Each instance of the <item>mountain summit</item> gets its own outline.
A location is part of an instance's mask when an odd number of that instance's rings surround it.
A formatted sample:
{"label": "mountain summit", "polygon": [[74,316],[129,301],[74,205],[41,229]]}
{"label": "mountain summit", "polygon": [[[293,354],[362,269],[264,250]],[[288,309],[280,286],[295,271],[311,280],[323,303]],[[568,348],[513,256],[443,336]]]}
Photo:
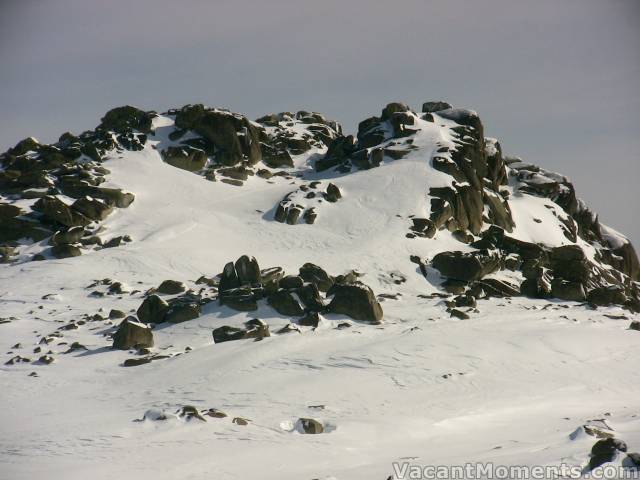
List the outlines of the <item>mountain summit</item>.
{"label": "mountain summit", "polygon": [[[138,478],[394,478],[391,464],[410,457],[423,464],[461,464],[470,459],[515,464],[555,464],[567,459],[588,471],[602,465],[588,455],[594,441],[610,440],[592,448],[613,462],[624,445],[608,420],[619,426],[631,448],[640,448],[638,421],[631,409],[639,392],[630,355],[637,347],[640,305],[640,262],[629,240],[605,224],[579,199],[569,178],[503,153],[499,140],[487,138],[478,113],[433,100],[416,112],[403,103],[392,103],[359,124],[357,134],[344,134],[340,124],[314,112],[280,112],[253,120],[228,110],[191,105],[161,113],[125,106],[108,111],[95,129],[77,135],[65,133],[51,146],[29,137],[0,155],[0,291],[3,305],[4,391],[10,391],[2,422],[6,427],[5,446],[27,455],[49,451],[46,461],[12,460],[13,478],[70,473],[105,478],[124,466]],[[17,419],[35,414],[37,418],[27,427]]]}

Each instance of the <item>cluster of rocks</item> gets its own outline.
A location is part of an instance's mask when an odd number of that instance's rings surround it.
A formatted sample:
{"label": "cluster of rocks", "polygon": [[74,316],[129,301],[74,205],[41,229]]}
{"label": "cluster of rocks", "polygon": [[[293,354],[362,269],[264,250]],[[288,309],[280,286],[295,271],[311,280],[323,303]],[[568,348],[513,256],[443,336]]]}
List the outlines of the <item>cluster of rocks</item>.
{"label": "cluster of rocks", "polygon": [[[230,417],[226,412],[216,408],[210,408],[200,409],[192,405],[185,405],[180,407],[174,412],[167,412],[166,410],[154,409],[147,410],[141,419],[135,420],[139,422],[146,421],[166,421],[171,419],[187,421],[197,420],[203,422],[207,422],[207,416],[211,419],[224,419]],[[314,418],[299,418],[295,421],[294,430],[303,434],[320,434],[325,432],[325,426],[319,421]],[[243,417],[232,417],[231,423],[241,426],[247,426],[252,421]]]}
{"label": "cluster of rocks", "polygon": [[[585,469],[585,474],[607,463],[614,461],[620,453],[626,453],[628,450],[627,444],[623,441],[612,436],[608,436],[597,441],[591,449],[589,462]],[[640,453],[627,453],[625,460],[623,463],[624,467],[640,468]]]}
{"label": "cluster of rocks", "polygon": [[[253,122],[242,115],[225,110],[205,107],[201,103],[167,111],[175,118],[175,130],[169,134],[170,140],[176,144],[163,149],[161,153],[164,160],[173,166],[193,172],[200,172],[208,179],[213,181],[220,177],[222,182],[239,186],[250,176],[256,173],[252,167],[261,161],[270,168],[286,168],[293,167],[293,156],[303,154],[314,148],[323,148],[341,133],[341,125],[326,119],[321,114],[302,111],[295,113],[285,112],[264,116]],[[269,170],[262,169],[257,172],[260,177],[270,177]]]}
{"label": "cluster of rocks", "polygon": [[[170,419],[177,419],[187,421],[198,420],[203,422],[207,421],[205,417],[217,419],[227,418],[229,416],[224,412],[216,408],[200,409],[192,405],[184,405],[173,413],[170,413],[164,410],[152,409],[146,411],[141,419],[135,421],[166,421]],[[242,426],[247,426],[251,420],[241,417],[233,417],[231,423]]]}
{"label": "cluster of rocks", "polygon": [[[302,221],[307,224],[314,224],[318,214],[317,210],[317,206],[325,201],[332,203],[336,202],[343,197],[339,188],[334,184],[329,182],[325,189],[320,181],[313,181],[309,183],[301,185],[298,189],[288,194],[279,202],[274,215],[274,219],[279,222],[294,225]],[[314,203],[314,207],[309,205]]]}
{"label": "cluster of rocks", "polygon": [[342,128],[337,122],[328,120],[321,114],[314,112],[299,111],[295,113],[285,112],[263,116],[255,121],[264,127],[262,147],[263,162],[271,168],[293,167],[293,156],[303,154],[314,148],[323,149],[342,133]]}
{"label": "cluster of rocks", "polygon": [[[535,298],[555,298],[572,301],[587,302],[593,306],[620,305],[634,312],[640,311],[640,285],[621,271],[605,267],[601,264],[590,260],[580,246],[573,244],[550,248],[516,239],[507,235],[503,229],[493,226],[481,234],[481,238],[470,244],[477,249],[470,252],[450,251],[439,253],[432,259],[431,264],[447,280],[442,284],[445,290],[458,295],[456,302],[469,302],[469,297],[480,298],[490,296],[514,296],[523,295]],[[525,279],[520,284],[484,277],[500,270],[519,271]],[[419,265],[424,263],[420,258],[413,258]]]}
{"label": "cluster of rocks", "polygon": [[382,309],[371,289],[357,280],[357,273],[352,272],[334,277],[318,266],[311,263],[304,264],[299,270],[298,275],[286,275],[282,268],[278,267],[261,270],[256,259],[252,257],[242,256],[235,262],[228,262],[221,275],[218,286],[218,297],[220,304],[241,311],[255,311],[258,307],[258,302],[263,299],[281,315],[299,317],[301,322],[313,322],[319,313],[335,313],[347,315],[356,320],[376,324],[381,322],[383,314]]}
{"label": "cluster of rocks", "polygon": [[[238,311],[255,311],[262,300],[282,315],[296,318],[299,325],[317,327],[323,313],[333,313],[346,315],[356,320],[373,324],[382,323],[383,311],[372,290],[358,280],[358,275],[353,271],[334,277],[317,265],[306,263],[299,270],[298,275],[286,275],[281,267],[261,269],[255,258],[244,255],[234,262],[227,263],[222,272],[215,278],[200,277],[196,283],[205,286],[198,292],[188,289],[184,283],[173,280],[165,280],[156,288],[149,290],[134,316],[128,316],[121,322],[113,336],[113,348],[124,350],[150,348],[154,344],[152,326],[162,323],[180,323],[198,318],[201,314],[203,306],[217,299],[220,304]],[[243,327],[222,326],[212,331],[215,343],[250,338],[258,340],[270,336],[269,326],[261,319],[251,319]],[[129,363],[136,366],[158,358],[152,356]],[[207,287],[216,293],[210,297],[204,294]]]}
{"label": "cluster of rocks", "polygon": [[[536,297],[556,297],[564,300],[587,301],[594,305],[623,305],[635,311],[640,309],[640,263],[630,242],[599,224],[597,217],[576,197],[574,187],[566,177],[523,162],[519,159],[503,156],[500,144],[497,140],[485,137],[482,122],[475,111],[454,108],[446,102],[425,102],[419,115],[402,103],[389,103],[379,115],[360,122],[357,136],[339,136],[331,143],[325,156],[316,162],[316,170],[320,171],[332,168],[344,172],[375,167],[386,157],[396,159],[412,150],[414,136],[429,122],[434,122],[449,130],[451,141],[441,141],[431,159],[432,168],[451,176],[450,186],[431,187],[428,192],[430,215],[426,218],[412,216],[407,238],[434,238],[439,230],[448,230],[456,240],[474,247],[478,250],[470,254],[445,252],[433,259],[435,267],[446,277],[445,288],[466,298],[455,300],[456,304],[473,303],[465,296],[508,295],[526,295]],[[574,243],[583,240],[590,243],[596,251],[595,259],[589,260],[578,244],[556,249],[520,241],[507,235],[515,226],[509,205],[510,187],[519,193],[547,198],[552,202],[548,207],[567,239]],[[498,270],[521,271],[526,280],[518,285],[483,277]],[[419,265],[426,264],[422,259],[415,259]],[[401,154],[391,153],[400,148]]]}
{"label": "cluster of rocks", "polygon": [[412,127],[416,122],[417,116],[410,111],[409,107],[401,103],[391,103],[384,108],[381,115],[368,118],[359,123],[357,136],[350,135],[337,137],[329,146],[325,155],[315,163],[315,167],[318,172],[331,169],[346,173],[354,169],[367,169],[379,166],[385,158],[396,159],[402,158],[417,148],[412,137],[418,130]]}
{"label": "cluster of rocks", "polygon": [[[134,194],[115,188],[103,187],[109,172],[102,164],[107,153],[119,148],[138,150],[143,146],[151,126],[152,113],[142,112],[132,107],[122,107],[109,111],[95,130],[85,132],[78,136],[67,133],[63,134],[56,143],[45,145],[32,138],[26,138],[0,156],[0,256],[5,262],[17,253],[15,248],[20,240],[27,239],[38,241],[51,237],[52,255],[61,258],[80,255],[82,247],[91,247],[102,244],[102,240],[96,235],[99,224],[116,208],[127,208],[134,200]],[[39,254],[36,260],[45,258]],[[67,198],[75,199],[69,204]]]}

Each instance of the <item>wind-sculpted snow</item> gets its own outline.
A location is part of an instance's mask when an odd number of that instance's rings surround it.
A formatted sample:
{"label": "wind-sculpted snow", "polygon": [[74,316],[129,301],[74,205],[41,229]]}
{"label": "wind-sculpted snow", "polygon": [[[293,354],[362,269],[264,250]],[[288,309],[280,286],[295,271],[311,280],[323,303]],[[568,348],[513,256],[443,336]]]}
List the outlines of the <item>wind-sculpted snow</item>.
{"label": "wind-sculpted snow", "polygon": [[462,465],[469,461],[511,465],[573,465],[586,470],[611,465],[632,469],[640,446],[636,376],[640,297],[638,259],[626,237],[603,224],[580,199],[568,178],[503,153],[499,140],[485,137],[479,114],[441,102],[426,102],[420,113],[401,103],[388,104],[378,116],[363,120],[356,135],[345,134],[337,123],[311,112],[269,114],[253,121],[240,114],[194,104],[159,114],[125,106],[108,112],[96,129],[45,146],[29,138],[0,156],[0,255],[1,349],[6,354],[0,370],[2,392],[0,473],[8,478],[144,478],[393,479],[393,461],[424,465]]}

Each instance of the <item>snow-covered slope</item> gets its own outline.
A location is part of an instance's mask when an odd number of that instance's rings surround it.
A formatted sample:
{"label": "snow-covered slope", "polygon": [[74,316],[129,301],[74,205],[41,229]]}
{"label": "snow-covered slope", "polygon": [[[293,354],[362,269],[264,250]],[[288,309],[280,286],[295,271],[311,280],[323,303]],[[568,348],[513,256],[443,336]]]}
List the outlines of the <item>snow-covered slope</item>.
{"label": "snow-covered slope", "polygon": [[[565,202],[573,193],[567,178],[503,157],[496,141],[473,136],[479,127],[463,123],[476,114],[427,107],[422,115],[392,104],[377,120],[363,122],[358,139],[344,137],[338,125],[312,113],[280,114],[250,122],[241,116],[213,109],[207,124],[188,108],[159,115],[127,115],[123,134],[122,119],[113,114],[93,133],[86,133],[76,162],[101,179],[91,192],[132,192],[134,202],[103,201],[111,210],[101,218],[84,222],[82,238],[121,239],[112,249],[90,241],[68,243],[82,255],[67,258],[50,247],[50,233],[73,226],[58,222],[24,190],[39,190],[69,205],[78,200],[58,166],[45,171],[41,187],[16,186],[12,166],[25,157],[41,162],[38,143],[31,142],[3,158],[3,203],[21,207],[23,222],[42,222],[43,237],[5,240],[7,264],[0,266],[1,346],[11,364],[0,367],[1,398],[0,478],[273,479],[385,479],[394,474],[393,461],[424,465],[461,465],[475,461],[507,465],[587,465],[594,438],[582,426],[595,426],[627,442],[630,451],[640,451],[637,367],[638,332],[628,327],[636,317],[638,288],[633,249],[625,238],[604,226],[578,201]],[[254,256],[262,269],[277,267],[294,276],[306,262],[320,266],[333,277],[355,271],[358,280],[372,289],[384,312],[382,323],[359,321],[330,308],[322,309],[318,326],[298,325],[300,316],[282,314],[272,307],[268,291],[251,312],[218,303],[222,267],[244,255]],[[154,346],[140,351],[112,349],[112,337],[124,314],[131,316],[165,279],[183,282],[188,293],[160,294],[163,300],[184,299],[197,303],[198,313],[188,322],[153,324]],[[487,181],[480,185],[480,219],[455,211],[438,225],[433,200],[443,188],[462,192],[468,184],[445,163],[456,164],[467,140],[464,161],[488,163]],[[441,252],[479,253],[501,256],[500,263],[476,281],[449,275],[432,260]],[[255,317],[267,322],[271,336],[215,343],[211,331],[224,326],[239,327]],[[534,298],[492,291],[546,279],[556,288]],[[539,277],[530,274],[525,252],[535,246],[545,253]],[[578,302],[554,299],[565,284],[580,284],[585,297]],[[184,406],[222,410],[227,417],[179,415]],[[567,280],[566,261],[577,261],[588,270],[584,279]],[[324,433],[305,434],[299,418],[317,419]],[[558,257],[569,244],[584,252],[584,259]],[[488,246],[497,225],[508,240]],[[603,291],[620,293],[624,300],[601,301]],[[149,363],[125,368],[125,360],[151,358]],[[289,222],[289,209],[300,208],[300,216]],[[313,207],[312,224],[302,215]],[[509,216],[495,217],[503,204]],[[629,465],[623,453],[613,462]],[[87,144],[98,145],[91,158]],[[430,228],[416,228],[417,218]],[[328,303],[333,291],[320,295]],[[269,161],[260,154],[271,148]]]}

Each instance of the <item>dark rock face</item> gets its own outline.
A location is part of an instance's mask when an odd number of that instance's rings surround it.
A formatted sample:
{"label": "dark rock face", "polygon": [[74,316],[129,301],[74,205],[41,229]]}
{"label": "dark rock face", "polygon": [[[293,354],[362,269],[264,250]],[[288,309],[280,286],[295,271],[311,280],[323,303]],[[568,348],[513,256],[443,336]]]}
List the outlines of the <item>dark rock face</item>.
{"label": "dark rock face", "polygon": [[228,341],[238,340],[246,338],[245,336],[246,332],[244,329],[235,327],[227,326],[222,326],[214,329],[212,333],[213,337],[215,343],[220,343]]}
{"label": "dark rock face", "polygon": [[351,284],[335,284],[327,294],[334,296],[327,308],[329,312],[347,315],[354,319],[376,324],[381,323],[383,316],[383,311],[375,296],[370,288],[360,282],[355,282]]}
{"label": "dark rock face", "polygon": [[208,150],[215,153],[215,161],[223,165],[232,166],[244,162],[252,165],[261,160],[262,156],[260,145],[260,130],[244,116],[225,111],[207,109],[201,105],[187,105],[177,112],[175,122],[178,128],[194,131],[203,137],[210,146]]}
{"label": "dark rock face", "polygon": [[308,418],[300,418],[297,423],[300,427],[301,431],[306,434],[320,434],[324,432],[324,428],[323,424],[318,421],[314,419]]}
{"label": "dark rock face", "polygon": [[253,289],[250,287],[240,287],[234,289],[220,290],[219,297],[219,302],[221,305],[225,305],[235,310],[242,311],[253,311],[258,309],[257,300],[263,297],[263,291],[261,288]]}
{"label": "dark rock face", "polygon": [[269,328],[267,324],[261,320],[257,319],[253,319],[245,323],[245,328],[226,326],[219,327],[213,330],[212,334],[215,343],[222,343],[228,341],[247,339],[251,338],[258,340],[270,336]]}
{"label": "dark rock face", "polygon": [[169,304],[157,295],[149,295],[143,302],[137,310],[137,315],[140,320],[145,323],[157,324],[165,322],[165,317],[169,308]]}
{"label": "dark rock face", "polygon": [[120,133],[126,133],[127,131],[134,130],[144,133],[149,133],[151,129],[153,115],[131,106],[124,106],[109,110],[101,120],[101,127],[106,130],[111,130]]}
{"label": "dark rock face", "polygon": [[317,113],[313,112],[300,111],[296,113],[284,112],[263,116],[256,121],[266,128],[261,139],[261,144],[263,161],[271,168],[289,168],[294,166],[292,156],[302,154],[313,148],[322,148],[341,134],[341,127],[337,122],[329,120]]}
{"label": "dark rock face", "polygon": [[289,292],[287,290],[281,289],[267,297],[267,303],[280,314],[288,316],[301,316],[304,312],[298,300]]}
{"label": "dark rock face", "polygon": [[627,297],[622,286],[612,285],[605,287],[599,287],[590,291],[587,298],[590,303],[599,306],[618,305],[622,305],[626,303]]}
{"label": "dark rock face", "polygon": [[21,208],[15,205],[6,203],[0,203],[0,220],[5,220],[16,217],[24,213]]}
{"label": "dark rock face", "polygon": [[334,285],[334,279],[326,273],[327,272],[320,267],[311,263],[306,263],[299,269],[299,275],[304,281],[312,283],[316,285],[320,291],[326,292]]}
{"label": "dark rock face", "polygon": [[313,312],[319,312],[324,311],[325,305],[317,285],[313,283],[307,283],[295,290],[298,297],[303,304],[306,310]]}
{"label": "dark rock face", "polygon": [[429,101],[422,104],[422,113],[427,113],[438,112],[444,110],[450,109],[453,107],[449,103],[441,101]]}
{"label": "dark rock face", "polygon": [[582,283],[567,281],[557,278],[551,282],[551,295],[559,299],[570,301],[586,301],[586,294]]}
{"label": "dark rock face", "polygon": [[71,245],[63,244],[61,245],[57,245],[52,248],[51,252],[55,257],[60,259],[76,257],[81,255],[81,250],[77,246]]}
{"label": "dark rock face", "polygon": [[435,256],[432,262],[433,267],[437,269],[443,276],[454,279],[469,282],[477,280],[498,269],[500,261],[498,256],[493,254],[479,252],[465,253],[456,251],[452,252],[443,252]]}
{"label": "dark rock face", "polygon": [[588,466],[588,472],[602,465],[615,459],[618,453],[619,452],[627,452],[627,445],[621,440],[613,438],[607,438],[598,441],[593,445],[590,456],[591,456]]}
{"label": "dark rock face", "polygon": [[85,229],[83,227],[80,226],[58,231],[52,236],[50,243],[55,246],[58,245],[67,245],[77,243],[81,240],[85,233]]}
{"label": "dark rock face", "polygon": [[254,257],[250,257],[246,255],[242,255],[235,263],[235,268],[240,285],[248,285],[261,283],[261,272],[257,261]]}
{"label": "dark rock face", "polygon": [[173,280],[166,280],[161,283],[157,289],[158,293],[170,295],[177,294],[184,292],[186,288],[185,284],[179,281]]}
{"label": "dark rock face", "polygon": [[316,312],[310,312],[303,317],[298,321],[299,325],[306,326],[314,327],[314,328],[318,327],[319,324],[321,319],[320,318],[319,314]]}
{"label": "dark rock face", "polygon": [[69,206],[56,197],[52,196],[46,196],[41,198],[33,205],[33,209],[39,212],[48,220],[54,223],[69,227],[80,226],[84,226],[89,224],[90,220],[80,213],[75,211]]}
{"label": "dark rock face", "polygon": [[187,145],[178,147],[172,146],[163,151],[162,154],[164,161],[175,167],[192,172],[196,172],[202,170],[207,163],[208,158],[206,152],[200,149]]}
{"label": "dark rock face", "polygon": [[152,331],[149,327],[139,322],[133,317],[128,317],[122,321],[113,337],[113,348],[125,350],[136,347],[141,348],[146,348],[153,347],[154,344]]}
{"label": "dark rock face", "polygon": [[237,288],[240,286],[240,282],[235,266],[233,262],[230,262],[225,265],[222,274],[220,278],[219,289],[220,291],[224,291]]}
{"label": "dark rock face", "polygon": [[199,303],[195,300],[186,297],[184,298],[179,298],[169,304],[169,307],[164,317],[164,321],[171,323],[180,323],[198,318],[201,313],[201,308]]}

